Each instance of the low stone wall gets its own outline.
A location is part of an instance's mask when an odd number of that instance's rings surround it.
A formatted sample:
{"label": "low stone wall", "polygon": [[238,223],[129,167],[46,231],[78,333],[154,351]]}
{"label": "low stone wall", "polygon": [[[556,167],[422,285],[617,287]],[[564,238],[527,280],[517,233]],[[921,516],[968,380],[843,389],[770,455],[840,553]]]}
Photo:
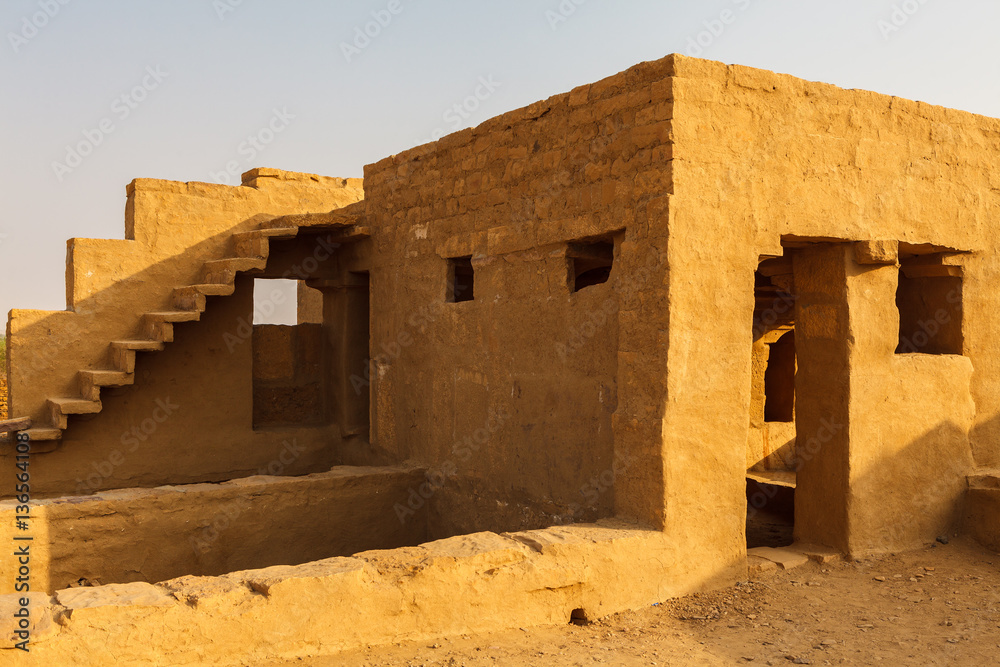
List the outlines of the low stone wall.
{"label": "low stone wall", "polygon": [[699,566],[698,554],[664,535],[612,520],[594,525],[577,525],[507,534],[482,533],[445,539],[416,547],[360,553],[350,558],[333,558],[297,566],[280,566],[213,577],[184,577],[156,585],[139,583],[61,590],[52,597],[38,594],[33,601],[30,654],[14,649],[10,639],[18,599],[13,595],[0,597],[1,662],[12,667],[43,664],[103,667],[108,664],[183,665],[238,665],[329,654],[358,647],[541,624],[568,623],[575,609],[591,618],[640,607],[694,591],[729,584],[746,574],[744,559],[724,567]]}
{"label": "low stone wall", "polygon": [[[162,581],[184,575],[210,575],[275,565],[290,565],[367,550],[418,544],[427,539],[427,519],[423,510],[409,513],[402,522],[393,507],[425,480],[422,469],[338,467],[328,472],[297,477],[256,476],[220,483],[109,491],[93,495],[40,500],[32,504],[31,582],[33,591],[54,591],[84,579],[101,584]],[[13,545],[15,501],[0,501],[0,541]],[[4,563],[1,593],[12,593],[15,573]]]}

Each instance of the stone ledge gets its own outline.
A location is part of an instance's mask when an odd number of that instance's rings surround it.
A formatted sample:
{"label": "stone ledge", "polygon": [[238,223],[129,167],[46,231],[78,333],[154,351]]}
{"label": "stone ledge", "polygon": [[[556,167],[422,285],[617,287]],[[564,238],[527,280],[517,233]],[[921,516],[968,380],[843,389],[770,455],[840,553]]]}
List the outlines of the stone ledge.
{"label": "stone ledge", "polygon": [[[743,562],[726,563],[705,553],[691,554],[664,534],[618,521],[606,521],[591,525],[574,525],[502,535],[479,532],[401,549],[360,553],[350,558],[333,558],[295,566],[279,566],[212,577],[184,577],[154,585],[101,586],[81,591],[59,591],[54,599],[40,598],[42,612],[58,618],[55,630],[32,645],[31,655],[12,649],[1,656],[11,667],[40,664],[106,665],[110,655],[120,664],[227,665],[330,654],[364,646],[524,626],[568,622],[572,611],[583,608],[591,619],[715,586],[730,584],[746,575]],[[13,596],[0,597],[0,608],[7,608]]]}
{"label": "stone ledge", "polygon": [[[112,490],[85,496],[39,499],[31,509],[37,523],[45,527],[32,544],[33,590],[53,590],[67,587],[82,579],[103,584],[160,581],[184,575],[218,575],[230,571],[349,555],[365,549],[396,547],[423,542],[427,537],[427,512],[421,507],[401,522],[394,505],[407,502],[410,490],[425,482],[425,472],[418,468],[378,468],[341,466],[327,472],[295,477],[254,476],[226,482]],[[0,537],[12,542],[16,501],[0,501]],[[13,592],[13,573],[4,569],[0,584],[1,593]]]}

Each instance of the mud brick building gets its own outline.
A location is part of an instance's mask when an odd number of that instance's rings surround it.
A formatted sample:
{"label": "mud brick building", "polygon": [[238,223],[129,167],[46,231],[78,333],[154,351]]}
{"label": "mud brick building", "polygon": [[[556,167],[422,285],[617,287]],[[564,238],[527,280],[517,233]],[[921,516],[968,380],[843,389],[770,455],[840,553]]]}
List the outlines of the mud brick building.
{"label": "mud brick building", "polygon": [[[1000,549],[1000,235],[1000,120],[738,66],[671,55],[366,166],[363,182],[260,169],[246,173],[240,187],[137,179],[128,188],[124,240],[73,239],[68,244],[67,311],[12,311],[8,327],[11,416],[33,418],[40,618],[62,619],[39,630],[38,652],[56,657],[77,650],[97,627],[119,656],[155,649],[181,665],[319,650],[600,615],[739,580],[746,572],[748,541],[778,539],[852,556],[916,548],[959,530]],[[288,278],[300,281],[298,326],[253,324],[254,291]],[[152,628],[152,648],[128,641],[135,627]],[[193,626],[204,640],[195,646],[182,637]],[[780,518],[757,535],[761,516]],[[101,586],[66,589],[82,579]],[[294,611],[308,604],[309,623]]]}

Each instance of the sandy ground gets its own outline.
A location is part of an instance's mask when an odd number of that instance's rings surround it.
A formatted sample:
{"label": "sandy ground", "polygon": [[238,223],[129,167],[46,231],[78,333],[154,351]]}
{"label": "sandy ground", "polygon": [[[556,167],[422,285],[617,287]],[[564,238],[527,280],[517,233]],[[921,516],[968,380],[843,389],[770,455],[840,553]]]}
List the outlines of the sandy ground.
{"label": "sandy ground", "polygon": [[321,667],[541,665],[545,666],[638,665],[873,665],[1000,665],[1000,556],[960,538],[950,543],[911,553],[856,562],[811,563],[789,571],[756,575],[753,580],[726,590],[691,596],[637,611],[616,615],[585,626],[568,625],[534,628],[393,645],[333,656],[264,664]]}

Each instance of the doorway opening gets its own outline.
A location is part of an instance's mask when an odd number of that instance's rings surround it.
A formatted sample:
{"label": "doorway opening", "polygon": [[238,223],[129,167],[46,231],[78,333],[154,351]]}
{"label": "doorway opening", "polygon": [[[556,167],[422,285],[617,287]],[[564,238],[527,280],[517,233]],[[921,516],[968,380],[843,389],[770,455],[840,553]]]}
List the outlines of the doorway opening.
{"label": "doorway opening", "polygon": [[761,260],[755,275],[755,306],[753,320],[751,407],[747,452],[747,475],[746,486],[747,508],[746,532],[748,548],[789,546],[793,541],[795,486],[795,443],[796,439],[794,413],[796,360],[794,325],[795,305],[791,255]]}

